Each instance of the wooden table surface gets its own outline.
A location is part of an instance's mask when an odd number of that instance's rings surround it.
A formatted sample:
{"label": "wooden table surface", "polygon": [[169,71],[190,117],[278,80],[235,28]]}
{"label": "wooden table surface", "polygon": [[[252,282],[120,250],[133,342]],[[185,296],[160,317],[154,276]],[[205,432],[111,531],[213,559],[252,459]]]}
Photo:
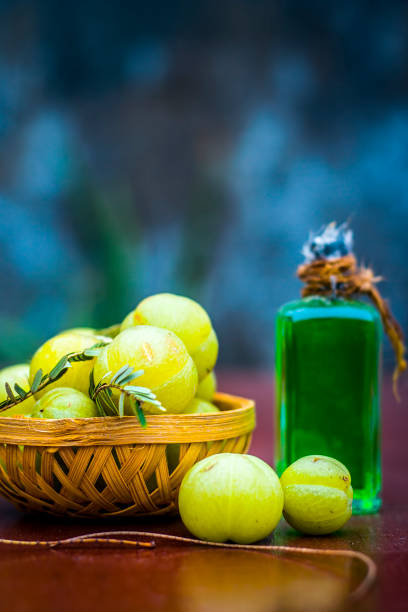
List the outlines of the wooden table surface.
{"label": "wooden table surface", "polygon": [[[380,514],[352,518],[342,531],[327,537],[304,537],[291,529],[282,521],[270,539],[269,543],[303,547],[355,550],[368,554],[378,565],[378,577],[375,587],[357,603],[351,604],[346,596],[363,578],[363,566],[348,559],[330,559],[288,554],[279,556],[252,551],[218,549],[158,542],[157,548],[150,550],[129,550],[86,548],[50,550],[0,548],[0,599],[3,609],[13,612],[84,611],[183,611],[264,612],[273,610],[327,612],[336,610],[387,611],[408,610],[408,427],[407,384],[401,386],[402,402],[398,405],[393,399],[389,382],[385,381],[383,407],[383,443],[384,505]],[[38,540],[59,539],[88,532],[107,530],[134,529],[188,535],[178,518],[142,519],[115,521],[73,521],[19,514],[7,501],[0,500],[0,538]],[[219,376],[221,390],[255,398],[258,423],[251,451],[271,464],[273,456],[273,388],[271,375],[257,372],[222,372]]]}

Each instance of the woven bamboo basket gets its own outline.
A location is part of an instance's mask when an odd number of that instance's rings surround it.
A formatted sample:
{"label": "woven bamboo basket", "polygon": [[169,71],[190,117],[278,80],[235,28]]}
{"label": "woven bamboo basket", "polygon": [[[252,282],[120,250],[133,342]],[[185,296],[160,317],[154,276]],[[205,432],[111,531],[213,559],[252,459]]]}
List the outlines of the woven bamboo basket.
{"label": "woven bamboo basket", "polygon": [[77,517],[107,517],[157,515],[176,511],[179,486],[184,475],[191,466],[203,458],[221,452],[244,453],[248,450],[255,423],[255,408],[252,400],[217,392],[214,402],[220,409],[219,413],[192,415],[146,415],[147,427],[143,429],[135,417],[113,417],[81,419],[31,419],[0,417],[0,493],[22,510]]}

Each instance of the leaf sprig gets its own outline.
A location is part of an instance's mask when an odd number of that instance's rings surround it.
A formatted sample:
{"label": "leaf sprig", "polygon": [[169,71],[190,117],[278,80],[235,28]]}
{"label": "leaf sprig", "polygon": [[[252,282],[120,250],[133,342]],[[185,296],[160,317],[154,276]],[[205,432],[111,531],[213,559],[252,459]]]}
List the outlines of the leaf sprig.
{"label": "leaf sprig", "polygon": [[[146,387],[127,384],[144,374],[143,370],[134,371],[132,367],[128,365],[124,365],[112,376],[111,372],[106,373],[95,386],[93,374],[91,374],[89,393],[90,397],[95,401],[101,416],[118,416],[123,417],[125,409],[125,400],[128,399],[128,406],[131,413],[135,416],[137,416],[142,427],[146,427],[146,419],[141,404],[146,403],[154,405],[162,412],[166,411],[151,390]],[[119,399],[117,405],[113,398],[113,390],[119,391]],[[110,381],[105,380],[111,375]]]}
{"label": "leaf sprig", "polygon": [[85,361],[93,359],[98,356],[103,347],[107,345],[107,342],[100,342],[80,352],[72,352],[62,357],[49,373],[44,374],[41,368],[35,373],[32,384],[28,390],[23,389],[18,383],[14,383],[14,391],[8,382],[4,383],[7,397],[4,401],[0,402],[0,413],[5,410],[23,401],[28,398],[33,396],[36,392],[41,391],[53,382],[61,378],[72,365],[73,363]]}

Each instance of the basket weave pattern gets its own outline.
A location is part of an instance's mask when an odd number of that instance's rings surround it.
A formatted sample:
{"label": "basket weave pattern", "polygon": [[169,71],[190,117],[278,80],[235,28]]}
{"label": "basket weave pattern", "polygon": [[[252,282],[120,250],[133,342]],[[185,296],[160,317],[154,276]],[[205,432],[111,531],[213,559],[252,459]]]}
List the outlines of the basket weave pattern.
{"label": "basket weave pattern", "polygon": [[[54,420],[0,417],[0,493],[21,509],[80,517],[146,515],[154,515],[174,512],[177,508],[177,497],[182,478],[191,466],[203,458],[221,452],[244,453],[248,450],[255,423],[254,403],[244,398],[218,393],[215,400],[221,413],[194,415],[147,415],[147,426],[144,430],[134,417]],[[174,444],[172,456],[176,456],[176,461],[170,459],[169,446]]]}

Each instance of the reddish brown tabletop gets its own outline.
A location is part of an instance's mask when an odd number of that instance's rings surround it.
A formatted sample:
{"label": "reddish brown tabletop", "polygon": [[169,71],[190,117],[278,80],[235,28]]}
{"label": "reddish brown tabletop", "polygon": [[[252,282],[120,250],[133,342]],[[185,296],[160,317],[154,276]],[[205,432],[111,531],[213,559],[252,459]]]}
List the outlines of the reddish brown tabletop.
{"label": "reddish brown tabletop", "polygon": [[[353,517],[343,530],[329,537],[304,537],[292,530],[282,520],[269,543],[303,547],[353,550],[367,553],[378,565],[378,579],[374,588],[356,604],[350,604],[346,594],[355,588],[364,576],[364,568],[348,559],[329,559],[286,554],[279,556],[252,551],[214,549],[160,542],[153,550],[127,550],[86,548],[50,550],[0,548],[0,598],[2,609],[14,612],[83,611],[186,611],[263,612],[275,610],[300,610],[325,611],[342,609],[398,611],[408,609],[408,407],[405,399],[398,406],[392,398],[390,384],[384,384],[383,421],[383,441],[384,507],[378,515]],[[8,502],[0,500],[0,538],[35,540],[59,539],[88,532],[107,530],[133,529],[188,535],[178,518],[137,519],[118,522],[74,521],[19,514]],[[272,464],[273,452],[273,388],[271,375],[246,372],[223,372],[219,377],[221,390],[255,398],[257,405],[258,425],[250,451]],[[406,398],[407,384],[401,387],[401,396]]]}

